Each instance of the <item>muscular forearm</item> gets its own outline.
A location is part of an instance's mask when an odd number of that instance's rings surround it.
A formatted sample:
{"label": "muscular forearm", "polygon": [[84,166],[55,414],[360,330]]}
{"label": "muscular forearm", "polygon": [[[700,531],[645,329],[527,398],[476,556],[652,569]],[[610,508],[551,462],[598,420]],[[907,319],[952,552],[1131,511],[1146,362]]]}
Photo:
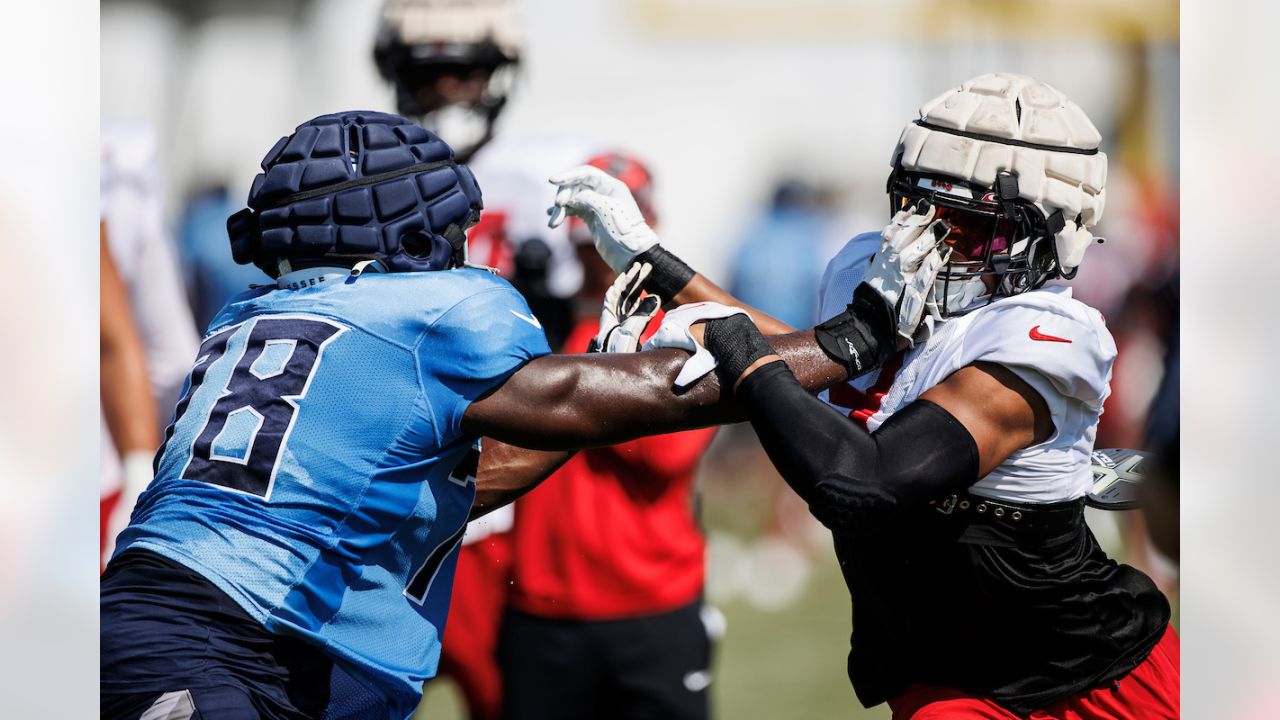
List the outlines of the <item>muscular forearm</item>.
{"label": "muscular forearm", "polygon": [[[673,382],[688,354],[679,350],[665,349],[633,354],[603,354],[587,356],[547,356],[531,361],[495,392],[473,403],[464,417],[463,429],[473,434],[489,436],[514,445],[544,450],[560,450],[609,445],[644,436],[741,421],[746,414],[730,393],[722,389],[715,374],[709,375],[679,395],[672,391]],[[845,369],[828,358],[816,344],[811,330],[768,338],[771,345],[791,369],[803,387],[812,392],[847,378]]]}
{"label": "muscular forearm", "polygon": [[517,447],[491,438],[485,438],[482,442],[482,448],[477,476],[477,492],[470,519],[475,519],[512,502],[531,489],[558,469],[574,455],[576,451],[540,451]]}
{"label": "muscular forearm", "polygon": [[117,273],[106,245],[104,228],[101,242],[100,353],[101,400],[104,417],[113,442],[121,456],[134,450],[154,451],[159,443],[158,421],[149,382],[144,348],[132,318],[125,289]]}
{"label": "muscular forearm", "polygon": [[144,361],[140,354],[115,347],[109,347],[104,343],[100,354],[101,398],[104,417],[114,445],[121,455],[136,450],[154,451],[160,442],[155,409],[152,403]]}

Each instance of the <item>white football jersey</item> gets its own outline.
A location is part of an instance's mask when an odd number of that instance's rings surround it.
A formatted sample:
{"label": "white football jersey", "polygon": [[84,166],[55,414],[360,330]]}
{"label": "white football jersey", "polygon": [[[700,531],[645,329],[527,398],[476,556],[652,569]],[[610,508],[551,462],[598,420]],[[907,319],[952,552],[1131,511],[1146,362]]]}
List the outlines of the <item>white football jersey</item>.
{"label": "white football jersey", "polygon": [[[997,301],[936,326],[929,340],[887,362],[879,371],[823,392],[822,399],[874,431],[890,416],[960,369],[976,362],[994,362],[1014,372],[1042,396],[1050,412],[1055,430],[1048,440],[1016,452],[970,489],[974,494],[1012,502],[1053,503],[1084,497],[1092,481],[1090,458],[1103,405],[1110,392],[1109,382],[1117,348],[1098,311],[1072,298],[1070,287],[1047,287]],[[828,319],[844,309],[880,241],[879,233],[866,233],[852,239],[829,264],[821,285],[821,317]]]}
{"label": "white football jersey", "polygon": [[[100,217],[106,223],[110,254],[128,291],[132,314],[146,352],[147,370],[161,425],[167,425],[200,343],[198,339],[171,241],[165,227],[155,137],[145,126],[104,120],[101,129]],[[119,484],[119,461],[103,419],[101,423],[102,494],[111,494]]]}
{"label": "white football jersey", "polygon": [[[468,164],[483,191],[484,215],[502,217],[504,234],[515,249],[532,238],[543,239],[552,253],[547,280],[549,292],[560,298],[571,298],[582,286],[583,272],[568,233],[569,223],[549,229],[547,210],[552,204],[556,188],[547,181],[551,175],[580,165],[605,150],[604,146],[594,141],[564,138],[509,137],[504,134],[483,146]],[[484,259],[473,255],[472,260],[483,263]]]}

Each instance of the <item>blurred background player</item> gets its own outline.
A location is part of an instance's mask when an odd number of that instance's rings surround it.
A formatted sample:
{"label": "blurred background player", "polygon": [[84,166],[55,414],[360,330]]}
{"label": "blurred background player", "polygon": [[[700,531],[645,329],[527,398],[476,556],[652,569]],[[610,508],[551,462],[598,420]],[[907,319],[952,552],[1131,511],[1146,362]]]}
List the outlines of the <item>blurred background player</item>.
{"label": "blurred background player", "polygon": [[159,444],[160,434],[147,371],[145,351],[133,320],[127,293],[107,247],[104,223],[100,243],[100,366],[102,426],[103,430],[101,467],[105,493],[107,480],[114,480],[114,489],[101,499],[100,548],[105,559],[118,529],[111,512],[118,506],[129,506],[120,513],[126,518],[133,502],[120,502],[123,494],[134,500],[151,478],[151,458]]}
{"label": "blurred background player", "polygon": [[[550,229],[545,222],[547,169],[577,164],[597,150],[592,143],[561,137],[513,137],[496,133],[499,119],[518,83],[523,52],[522,17],[513,0],[388,0],[381,7],[373,55],[378,72],[394,89],[397,112],[416,119],[450,143],[484,189],[484,210],[478,223],[467,232],[470,261],[495,269],[519,291],[540,323],[553,350],[561,349],[575,322],[575,298],[585,277],[566,228]],[[503,615],[510,581],[510,539],[515,506],[505,506],[469,524],[460,554],[454,588],[454,604],[442,652],[441,675],[455,679],[474,720],[499,717],[501,684],[496,655],[498,626]],[[599,302],[590,311],[598,316]]]}
{"label": "blurred background player", "polygon": [[229,300],[262,279],[255,268],[237,264],[222,246],[226,219],[241,206],[232,200],[228,187],[221,183],[197,191],[183,211],[177,236],[179,256],[196,332],[202,331]]}
{"label": "blurred background player", "polygon": [[379,72],[395,89],[398,113],[415,118],[456,147],[485,190],[485,211],[479,223],[468,233],[471,262],[495,268],[520,291],[544,327],[552,348],[562,345],[573,322],[572,300],[582,284],[582,270],[565,228],[549,229],[545,222],[545,177],[549,168],[572,166],[604,148],[572,136],[521,136],[497,132],[497,123],[518,82],[523,52],[522,16],[513,0],[388,0],[382,7],[374,55]]}
{"label": "blurred background player", "polygon": [[[103,489],[101,512],[104,558],[108,555],[114,535],[126,525],[135,500],[151,478],[151,464],[163,425],[167,423],[198,344],[198,340],[165,223],[155,137],[147,126],[104,119],[102,123],[101,187],[101,218],[104,249],[109,251],[117,277],[126,294],[127,308],[145,352],[145,371],[148,382],[146,403],[151,405],[147,418],[153,427],[148,443],[135,438],[122,446],[116,433],[109,433],[116,443],[103,442]],[[109,377],[103,372],[104,393],[123,394],[122,390],[107,388]],[[128,421],[131,426],[142,421],[132,417]],[[129,400],[142,405],[141,397]]]}
{"label": "blurred background player", "polygon": [[373,57],[382,76],[394,86],[397,107],[402,115],[416,118],[440,136],[450,138],[460,163],[469,163],[476,152],[494,137],[496,122],[514,86],[520,60],[520,17],[512,0],[387,0],[383,6]]}
{"label": "blurred background player", "polygon": [[797,178],[789,178],[778,181],[766,209],[748,229],[734,253],[731,280],[728,290],[733,296],[792,327],[808,327],[817,322],[817,303],[811,293],[821,277],[825,261],[839,246],[841,229],[833,208],[833,193],[830,188]]}
{"label": "blurred background player", "polygon": [[[709,713],[711,639],[702,612],[711,613],[710,627],[718,627],[716,610],[703,607],[705,542],[696,515],[695,470],[715,431],[705,429],[644,438],[612,447],[582,451],[515,506],[511,593],[499,644],[506,717],[514,719],[707,718]],[[569,231],[584,267],[584,283],[576,303],[576,323],[561,351],[581,354],[598,332],[600,304],[616,275],[595,251],[586,225],[575,218]],[[651,227],[657,222],[652,200],[652,179],[648,168],[633,156],[611,153],[592,158],[587,162],[622,180],[631,191]]]}

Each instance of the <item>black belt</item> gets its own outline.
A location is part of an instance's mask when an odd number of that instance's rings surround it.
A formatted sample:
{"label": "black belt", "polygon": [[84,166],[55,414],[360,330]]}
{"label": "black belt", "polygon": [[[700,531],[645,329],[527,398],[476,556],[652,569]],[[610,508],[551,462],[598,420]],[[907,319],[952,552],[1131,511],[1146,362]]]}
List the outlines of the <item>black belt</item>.
{"label": "black belt", "polygon": [[1071,529],[1083,521],[1085,502],[1083,498],[1073,501],[1045,504],[1029,504],[1000,501],[967,493],[958,493],[929,503],[941,516],[962,517],[971,522],[982,522],[1014,530],[1059,531]]}

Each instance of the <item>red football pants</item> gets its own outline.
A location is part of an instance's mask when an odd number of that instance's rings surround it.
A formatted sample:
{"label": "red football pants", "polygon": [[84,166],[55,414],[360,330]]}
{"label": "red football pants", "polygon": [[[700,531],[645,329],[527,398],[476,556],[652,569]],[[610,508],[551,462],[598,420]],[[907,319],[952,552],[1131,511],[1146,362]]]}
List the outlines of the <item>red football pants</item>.
{"label": "red football pants", "polygon": [[[1030,715],[1029,720],[1171,720],[1180,717],[1180,661],[1179,638],[1171,626],[1145,660],[1117,683],[1079,694]],[[1019,718],[988,699],[974,696],[953,689],[923,686],[914,686],[901,696],[890,701],[893,720],[940,720],[957,718],[967,720],[1019,720]]]}
{"label": "red football pants", "polygon": [[510,573],[511,533],[496,533],[461,548],[455,575],[451,605],[444,635],[439,673],[455,679],[468,707],[468,717],[472,720],[496,720],[501,717],[502,682],[496,654],[498,631],[505,609]]}

